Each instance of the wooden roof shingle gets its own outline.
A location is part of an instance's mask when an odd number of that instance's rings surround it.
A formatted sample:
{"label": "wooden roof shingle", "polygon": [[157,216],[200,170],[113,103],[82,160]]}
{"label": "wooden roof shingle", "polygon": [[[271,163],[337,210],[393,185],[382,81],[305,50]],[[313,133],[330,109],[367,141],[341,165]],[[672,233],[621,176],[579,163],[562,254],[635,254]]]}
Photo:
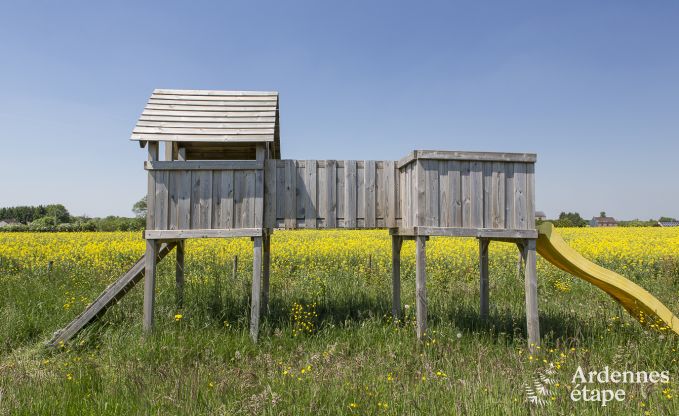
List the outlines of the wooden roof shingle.
{"label": "wooden roof shingle", "polygon": [[169,141],[219,143],[240,142],[275,142],[275,148],[280,149],[278,92],[250,91],[188,90],[155,89],[142,113],[131,135],[131,140],[142,141]]}

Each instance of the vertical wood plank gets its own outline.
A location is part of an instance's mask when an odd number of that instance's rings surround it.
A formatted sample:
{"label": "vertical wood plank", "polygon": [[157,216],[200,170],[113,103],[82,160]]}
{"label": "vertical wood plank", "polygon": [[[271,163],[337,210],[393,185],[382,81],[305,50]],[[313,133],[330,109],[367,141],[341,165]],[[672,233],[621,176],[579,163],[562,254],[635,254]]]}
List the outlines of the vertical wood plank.
{"label": "vertical wood plank", "polygon": [[217,229],[223,229],[223,220],[221,217],[222,213],[221,204],[223,203],[222,192],[223,187],[222,182],[222,170],[212,170],[212,206],[211,211],[212,215],[211,224],[212,228]]}
{"label": "vertical wood plank", "polygon": [[286,196],[287,195],[286,191],[285,168],[286,164],[285,161],[276,161],[276,227],[284,226],[285,222]]}
{"label": "vertical wood plank", "polygon": [[277,176],[276,160],[265,160],[264,199],[264,227],[269,228],[275,228],[276,226],[277,199],[276,194]]}
{"label": "vertical wood plank", "polygon": [[396,235],[392,235],[392,315],[395,321],[401,320],[401,289],[400,268],[401,258],[402,238]]}
{"label": "vertical wood plank", "polygon": [[169,171],[157,170],[155,173],[155,188],[156,192],[155,197],[155,229],[168,229],[169,207],[168,179],[169,175]]}
{"label": "vertical wood plank", "polygon": [[365,213],[365,202],[364,198],[365,190],[365,169],[363,161],[356,161],[356,227],[360,228],[364,225]]}
{"label": "vertical wood plank", "polygon": [[438,161],[439,181],[440,192],[439,197],[440,212],[439,221],[439,226],[444,227],[453,227],[453,210],[454,208],[452,198],[452,187],[450,183],[451,176],[448,161],[443,160]]}
{"label": "vertical wood plank", "polygon": [[168,171],[168,198],[169,202],[168,217],[168,229],[173,230],[178,230],[178,213],[179,171]]}
{"label": "vertical wood plank", "polygon": [[150,334],[154,326],[154,312],[155,290],[156,271],[158,248],[158,244],[155,240],[147,239],[146,243],[144,288],[143,309],[143,330],[145,334]]}
{"label": "vertical wood plank", "polygon": [[385,224],[387,228],[393,228],[397,227],[396,221],[397,213],[396,207],[399,202],[396,196],[397,189],[396,178],[398,174],[395,168],[395,163],[392,161],[385,161],[383,170],[384,184],[384,188],[383,192],[384,196],[384,212]]}
{"label": "vertical wood plank", "polygon": [[305,212],[307,208],[308,200],[308,193],[306,192],[305,179],[305,161],[296,161],[296,205],[297,209],[296,214],[296,222],[299,223],[304,224]]}
{"label": "vertical wood plank", "polygon": [[504,228],[505,220],[505,172],[504,167],[505,163],[499,162],[494,162],[492,166],[492,209],[493,213],[492,222],[492,228]]}
{"label": "vertical wood plank", "polygon": [[344,163],[344,186],[345,190],[344,195],[344,201],[345,207],[344,211],[345,217],[345,228],[356,228],[357,224],[357,175],[356,160],[346,160]]}
{"label": "vertical wood plank", "polygon": [[526,163],[526,208],[526,228],[531,229],[535,229],[535,195],[534,172],[534,167],[535,167],[533,163]]}
{"label": "vertical wood plank", "polygon": [[[147,204],[147,214],[146,229],[155,229],[155,197],[156,193],[155,184],[155,171],[147,171],[148,181]],[[158,142],[147,142],[148,158],[149,161],[158,161]]]}
{"label": "vertical wood plank", "polygon": [[492,228],[492,224],[494,215],[492,201],[493,197],[492,176],[492,162],[482,162],[483,176],[483,228]]}
{"label": "vertical wood plank", "polygon": [[529,347],[532,350],[540,345],[539,317],[538,310],[537,287],[536,256],[536,239],[525,240],[524,247],[524,252],[523,256],[525,264],[525,290],[526,306],[527,332]]}
{"label": "vertical wood plank", "polygon": [[487,319],[489,314],[489,265],[488,252],[490,240],[483,238],[479,238],[479,260],[480,282],[480,317],[483,319]]}
{"label": "vertical wood plank", "polygon": [[426,181],[425,188],[426,195],[425,204],[425,225],[436,227],[440,227],[440,187],[439,170],[438,166],[440,162],[435,160],[424,160],[424,165]]}
{"label": "vertical wood plank", "polygon": [[483,211],[484,206],[483,201],[483,166],[482,162],[472,161],[470,165],[471,195],[471,227],[476,228],[483,228],[483,222],[484,218]]}
{"label": "vertical wood plank", "polygon": [[427,193],[428,195],[427,188],[426,165],[429,161],[427,160],[419,160],[415,161],[415,173],[416,179],[414,185],[414,195],[416,195],[416,200],[415,205],[416,215],[415,213],[416,221],[415,226],[423,226],[427,225]]}
{"label": "vertical wood plank", "polygon": [[427,303],[426,280],[426,274],[425,270],[426,260],[426,236],[417,236],[416,238],[416,321],[417,327],[416,331],[418,340],[420,340],[426,335],[427,325]]}
{"label": "vertical wood plank", "polygon": [[305,228],[317,228],[317,164],[316,160],[305,160],[305,168],[304,181],[306,198],[305,217]]}
{"label": "vertical wood plank", "polygon": [[327,212],[327,187],[326,189],[327,181],[327,175],[326,173],[327,165],[326,161],[317,161],[317,204],[316,208],[317,222],[317,228],[327,228],[327,219],[325,216]]}
{"label": "vertical wood plank", "polygon": [[451,210],[451,227],[462,227],[462,204],[463,206],[461,183],[461,174],[462,166],[460,161],[447,161],[451,200],[452,207]]}
{"label": "vertical wood plank", "polygon": [[460,162],[461,172],[461,200],[462,204],[461,208],[462,220],[462,227],[466,228],[470,228],[473,226],[472,217],[472,195],[471,166],[470,162],[466,161]]}
{"label": "vertical wood plank", "polygon": [[267,314],[269,310],[269,294],[270,272],[270,251],[271,233],[266,231],[263,236],[263,259],[262,282],[262,310]]}
{"label": "vertical wood plank", "polygon": [[262,170],[252,171],[248,169],[245,173],[245,194],[244,192],[241,214],[241,227],[246,228],[256,228],[255,220],[256,206],[257,201],[256,196],[256,190],[257,172]]}
{"label": "vertical wood plank", "polygon": [[510,163],[504,163],[505,175],[505,228],[510,230],[512,229],[516,229],[515,220],[516,215],[515,212],[515,199],[514,176],[514,164]]}
{"label": "vertical wood plank", "polygon": [[251,297],[250,324],[250,335],[253,342],[257,342],[259,330],[261,295],[262,256],[262,236],[253,237],[254,246],[253,251],[253,268],[252,283],[251,287],[252,291]]}
{"label": "vertical wood plank", "polygon": [[205,170],[197,170],[191,171],[192,179],[192,193],[191,200],[192,204],[191,221],[191,229],[207,229],[211,228],[211,212],[212,204],[211,200],[212,194],[212,172]]}
{"label": "vertical wood plank", "polygon": [[[264,212],[264,169],[254,169],[254,180],[252,194],[253,205],[252,210],[252,215],[248,214],[249,220],[249,225],[255,228],[263,228]],[[266,148],[264,144],[258,144],[256,147],[256,160],[264,162],[266,155]]]}
{"label": "vertical wood plank", "polygon": [[365,228],[376,228],[376,165],[374,160],[366,160],[364,163],[364,178],[365,184],[364,188],[365,222]]}
{"label": "vertical wood plank", "polygon": [[296,182],[297,174],[297,168],[294,160],[285,160],[285,215],[284,224],[286,229],[292,229],[296,228],[297,209],[296,206],[296,192],[297,186]]}
{"label": "vertical wood plank", "polygon": [[[336,177],[337,181],[336,194],[337,202],[336,206],[337,212],[337,216],[338,220],[342,219],[343,222],[345,218],[345,193],[346,189],[345,184],[345,174],[344,161],[337,161],[337,168]],[[342,223],[341,225],[338,221],[338,227],[347,227]]]}
{"label": "vertical wood plank", "polygon": [[185,280],[184,276],[185,240],[179,240],[175,248],[176,252],[175,278],[176,282],[176,305],[177,309],[181,309],[183,307],[184,293]]}
{"label": "vertical wood plank", "polygon": [[514,221],[517,229],[527,229],[526,196],[525,194],[526,190],[526,165],[523,163],[514,163],[514,187],[515,209],[515,217]]}
{"label": "vertical wood plank", "polygon": [[326,191],[326,211],[324,215],[326,219],[326,228],[337,228],[337,172],[336,161],[327,159],[325,172],[326,176],[326,185],[325,183]]}
{"label": "vertical wood plank", "polygon": [[178,178],[178,188],[177,217],[178,215],[177,223],[178,229],[184,230],[186,229],[190,229],[191,223],[191,191],[192,187],[191,176],[191,171],[182,170],[177,172]]}

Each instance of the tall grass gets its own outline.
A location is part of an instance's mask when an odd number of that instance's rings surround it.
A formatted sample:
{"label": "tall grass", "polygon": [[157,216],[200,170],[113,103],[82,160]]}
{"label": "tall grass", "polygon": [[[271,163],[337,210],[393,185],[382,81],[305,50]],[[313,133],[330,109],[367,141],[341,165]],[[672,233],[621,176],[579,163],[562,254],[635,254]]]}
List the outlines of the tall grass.
{"label": "tall grass", "polygon": [[[142,287],[136,288],[100,320],[63,347],[52,351],[42,347],[53,331],[63,326],[139,255],[119,255],[105,268],[58,260],[48,272],[43,256],[22,262],[5,255],[16,241],[0,236],[0,414],[247,414],[286,415],[309,414],[616,414],[679,414],[676,392],[678,336],[645,330],[603,293],[544,264],[540,264],[539,303],[543,347],[532,355],[526,349],[523,279],[517,275],[515,246],[491,243],[491,312],[488,321],[478,318],[478,263],[475,242],[431,239],[428,283],[430,328],[426,341],[418,343],[414,332],[414,272],[412,242],[404,247],[402,281],[405,318],[397,323],[390,316],[389,236],[384,232],[359,233],[323,232],[305,233],[281,232],[274,234],[270,308],[262,320],[260,342],[253,346],[248,337],[249,280],[252,272],[248,240],[208,243],[190,241],[187,245],[185,305],[176,309],[172,254],[159,265],[155,333],[146,339],[141,332]],[[606,405],[570,401],[573,374],[579,365],[587,371],[609,367],[620,370],[670,371],[670,384],[625,384],[626,400]],[[607,266],[630,276],[678,313],[679,254],[662,258],[652,264],[600,257]],[[539,397],[545,404],[532,404],[529,399],[537,381],[550,392]],[[231,256],[239,255],[240,271],[232,276]],[[351,248],[334,255],[322,247],[337,245]],[[539,377],[550,372],[548,385]],[[613,385],[594,385],[598,388],[619,388]],[[570,234],[573,241],[584,237]]]}

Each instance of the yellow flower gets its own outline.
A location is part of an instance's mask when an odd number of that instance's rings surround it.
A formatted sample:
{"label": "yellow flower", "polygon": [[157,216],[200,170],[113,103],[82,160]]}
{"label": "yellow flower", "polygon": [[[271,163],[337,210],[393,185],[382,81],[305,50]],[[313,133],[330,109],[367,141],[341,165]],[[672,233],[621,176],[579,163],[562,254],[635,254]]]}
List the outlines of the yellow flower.
{"label": "yellow flower", "polygon": [[180,321],[183,317],[183,315],[181,314],[176,314],[174,317],[175,321]]}

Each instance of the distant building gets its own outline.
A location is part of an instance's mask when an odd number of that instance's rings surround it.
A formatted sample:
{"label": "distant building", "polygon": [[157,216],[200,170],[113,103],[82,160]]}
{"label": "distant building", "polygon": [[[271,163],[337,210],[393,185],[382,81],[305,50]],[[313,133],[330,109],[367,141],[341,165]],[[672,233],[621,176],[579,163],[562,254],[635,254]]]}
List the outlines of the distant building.
{"label": "distant building", "polygon": [[542,211],[536,211],[535,214],[535,219],[543,221],[547,219],[547,218],[546,214]]}
{"label": "distant building", "polygon": [[658,221],[657,224],[657,226],[664,227],[678,227],[679,225],[679,221]]}
{"label": "distant building", "polygon": [[590,221],[590,226],[593,227],[610,227],[617,226],[617,221],[612,217],[605,216],[602,216],[598,217],[593,217]]}
{"label": "distant building", "polygon": [[19,223],[19,222],[13,219],[3,219],[5,220],[0,220],[0,228],[3,227],[14,225],[18,225]]}

